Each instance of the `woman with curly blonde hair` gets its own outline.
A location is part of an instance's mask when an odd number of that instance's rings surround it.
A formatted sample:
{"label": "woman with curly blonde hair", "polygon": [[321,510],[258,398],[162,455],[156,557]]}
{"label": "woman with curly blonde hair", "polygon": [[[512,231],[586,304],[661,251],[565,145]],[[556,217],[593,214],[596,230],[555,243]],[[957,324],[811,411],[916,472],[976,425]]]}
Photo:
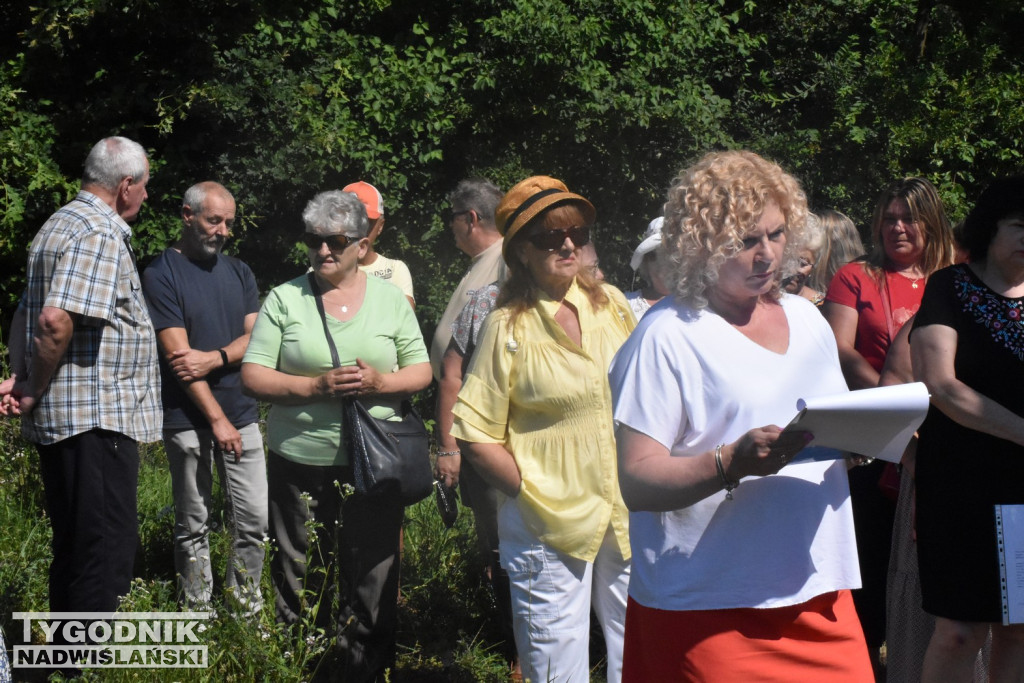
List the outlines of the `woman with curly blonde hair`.
{"label": "woman with curly blonde hair", "polygon": [[[794,244],[802,239],[807,214],[806,197],[796,181],[777,166],[748,151],[711,153],[695,166],[685,171],[669,191],[662,237],[664,247],[660,253],[667,287],[676,297],[702,308],[709,304],[705,294],[717,283],[721,266],[742,250],[749,230],[768,202],[774,203],[786,221],[786,240]],[[777,280],[765,293],[769,298],[777,300],[782,290]],[[791,249],[782,255],[789,259]]]}
{"label": "woman with curly blonde hair", "polygon": [[816,307],[806,299],[780,292],[781,268],[806,219],[806,199],[796,180],[775,164],[747,151],[710,153],[679,177],[669,192],[660,262],[675,299],[648,312],[614,360],[610,375],[615,406],[620,484],[630,516],[632,558],[623,665],[623,681],[775,680],[870,681],[871,669],[850,591],[860,585],[845,462],[796,457],[813,437],[805,432],[783,433],[779,426],[792,419],[797,399],[846,392],[834,339]]}

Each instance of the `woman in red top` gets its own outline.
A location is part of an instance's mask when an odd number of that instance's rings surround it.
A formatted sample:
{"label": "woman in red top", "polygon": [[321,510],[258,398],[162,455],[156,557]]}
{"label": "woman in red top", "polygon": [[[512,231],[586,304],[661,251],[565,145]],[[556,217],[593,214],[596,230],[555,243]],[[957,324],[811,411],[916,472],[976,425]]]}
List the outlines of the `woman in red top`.
{"label": "woman in red top", "polygon": [[936,270],[954,264],[955,248],[952,231],[936,189],[927,179],[907,178],[891,184],[882,195],[875,209],[872,227],[873,249],[866,261],[848,264],[839,270],[829,287],[824,313],[835,334],[844,373],[851,390],[875,387],[890,343],[904,323],[917,312],[927,277]]}
{"label": "woman in red top", "polygon": [[[839,270],[830,284],[823,312],[835,335],[843,372],[851,390],[876,387],[888,349],[901,327],[918,311],[928,275],[954,263],[955,248],[952,230],[935,187],[927,179],[911,177],[894,182],[883,193],[875,209],[872,226],[872,251],[865,261],[850,263]],[[872,658],[877,666],[879,648],[885,640],[885,588],[895,508],[895,500],[883,494],[878,485],[886,463],[874,460],[871,464],[850,470],[850,484],[863,586],[854,596]]]}

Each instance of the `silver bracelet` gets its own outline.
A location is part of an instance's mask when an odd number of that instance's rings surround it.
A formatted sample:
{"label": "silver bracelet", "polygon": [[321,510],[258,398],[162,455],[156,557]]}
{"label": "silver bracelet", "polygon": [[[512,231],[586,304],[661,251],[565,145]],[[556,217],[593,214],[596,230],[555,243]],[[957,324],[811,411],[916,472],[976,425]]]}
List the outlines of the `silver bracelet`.
{"label": "silver bracelet", "polygon": [[723,484],[726,494],[726,500],[733,500],[733,496],[732,491],[738,487],[739,483],[730,481],[726,475],[722,459],[722,453],[723,443],[716,446],[714,455],[717,472]]}
{"label": "silver bracelet", "polygon": [[437,457],[441,457],[457,455],[461,454],[461,450],[454,450],[450,451],[440,451],[436,453]]}

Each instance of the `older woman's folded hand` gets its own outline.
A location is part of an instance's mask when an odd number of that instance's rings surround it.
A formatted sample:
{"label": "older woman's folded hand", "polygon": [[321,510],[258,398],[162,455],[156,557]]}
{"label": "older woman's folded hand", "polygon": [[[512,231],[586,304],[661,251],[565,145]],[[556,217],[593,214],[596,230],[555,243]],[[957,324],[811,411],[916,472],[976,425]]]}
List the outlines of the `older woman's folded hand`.
{"label": "older woman's folded hand", "polygon": [[335,398],[339,395],[341,383],[339,371],[339,367],[328,371],[316,378],[314,384],[316,394],[323,397],[331,398]]}
{"label": "older woman's folded hand", "polygon": [[357,397],[379,394],[383,388],[383,381],[379,372],[361,361],[357,361],[358,365],[345,366],[332,369],[317,378],[317,390],[320,395],[335,398],[340,396]]}

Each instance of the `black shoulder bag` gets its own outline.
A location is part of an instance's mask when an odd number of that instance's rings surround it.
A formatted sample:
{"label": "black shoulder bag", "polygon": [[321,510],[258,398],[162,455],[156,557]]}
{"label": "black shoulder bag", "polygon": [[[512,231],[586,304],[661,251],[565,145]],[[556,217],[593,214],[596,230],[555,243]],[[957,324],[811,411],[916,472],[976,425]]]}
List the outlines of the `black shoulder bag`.
{"label": "black shoulder bag", "polygon": [[[356,493],[369,496],[393,496],[407,506],[422,500],[432,492],[433,480],[429,457],[429,437],[423,420],[408,399],[401,401],[401,421],[391,421],[374,418],[357,398],[342,398],[342,419],[343,445],[349,454]],[[315,297],[334,367],[340,367],[340,359],[332,336],[329,330],[321,292],[313,273],[308,273],[309,281]]]}

